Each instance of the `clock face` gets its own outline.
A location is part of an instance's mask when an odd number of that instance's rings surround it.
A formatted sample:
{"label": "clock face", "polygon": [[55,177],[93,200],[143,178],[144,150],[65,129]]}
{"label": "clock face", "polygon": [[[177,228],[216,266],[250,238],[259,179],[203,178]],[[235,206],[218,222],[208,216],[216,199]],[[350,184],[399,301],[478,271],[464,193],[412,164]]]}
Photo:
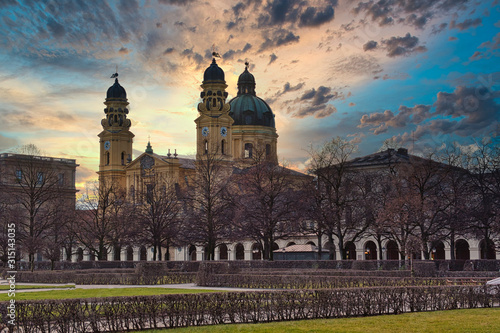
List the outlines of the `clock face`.
{"label": "clock face", "polygon": [[226,137],[227,133],[227,128],[225,127],[221,127],[220,132],[221,136]]}
{"label": "clock face", "polygon": [[202,135],[204,136],[208,136],[209,132],[209,128],[207,127],[203,127],[202,130]]}
{"label": "clock face", "polygon": [[104,149],[107,150],[111,149],[110,148],[110,144],[111,146],[110,141],[105,141],[104,145]]}

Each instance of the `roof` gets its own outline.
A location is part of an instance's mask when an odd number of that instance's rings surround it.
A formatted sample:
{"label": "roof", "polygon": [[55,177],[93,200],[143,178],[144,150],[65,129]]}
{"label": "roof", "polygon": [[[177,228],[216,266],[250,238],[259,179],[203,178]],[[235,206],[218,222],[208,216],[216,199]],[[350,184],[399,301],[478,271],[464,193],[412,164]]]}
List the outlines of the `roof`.
{"label": "roof", "polygon": [[388,149],[384,151],[378,152],[368,155],[356,158],[355,158],[347,163],[352,167],[380,166],[381,165],[393,164],[403,162],[408,162],[411,155],[409,155],[407,149],[399,148],[398,150],[392,149]]}
{"label": "roof", "polygon": [[242,94],[232,99],[229,103],[231,107],[229,115],[235,120],[233,126],[242,125],[257,125],[275,128],[275,124],[274,115],[270,107],[263,99],[251,94]]}
{"label": "roof", "polygon": [[283,248],[274,251],[272,252],[277,253],[302,252],[318,252],[318,247],[310,244],[304,244],[300,245],[293,245]]}

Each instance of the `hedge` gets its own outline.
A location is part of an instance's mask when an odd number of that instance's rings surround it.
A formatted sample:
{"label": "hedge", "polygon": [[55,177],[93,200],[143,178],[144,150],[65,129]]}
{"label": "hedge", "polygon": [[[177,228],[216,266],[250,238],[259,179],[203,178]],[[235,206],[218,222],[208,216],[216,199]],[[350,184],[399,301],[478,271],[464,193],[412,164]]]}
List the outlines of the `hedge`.
{"label": "hedge", "polygon": [[[56,261],[54,270],[60,270],[105,269],[134,269],[140,266],[160,265],[170,270],[175,270],[189,272],[197,272],[200,262],[170,261],[155,262],[137,261],[82,261],[78,262],[60,261]],[[51,270],[51,261],[35,261],[35,270]],[[29,262],[23,261],[17,261],[17,271],[27,271],[31,270]]]}
{"label": "hedge", "polygon": [[[123,297],[88,299],[25,301],[16,302],[16,322],[23,332],[117,332],[139,330],[164,327],[180,327],[234,323],[250,323],[321,318],[332,318],[392,314],[398,314],[404,312],[441,310],[499,306],[500,290],[497,286],[480,287],[462,286],[440,287],[393,287],[313,290],[239,292]],[[6,318],[7,302],[1,302],[0,311],[2,318]]]}
{"label": "hedge", "polygon": [[104,284],[107,285],[119,284],[128,285],[144,285],[167,284],[194,283],[196,278],[196,272],[166,272],[160,275],[143,275],[136,273],[109,273],[105,271],[97,273],[93,273],[69,271],[40,271],[30,272],[18,271],[16,274],[16,281],[28,283],[72,283],[86,285]]}
{"label": "hedge", "polygon": [[393,286],[431,286],[460,284],[475,285],[482,285],[486,283],[487,278],[471,278],[467,279],[459,278],[406,278],[357,276],[346,276],[342,277],[336,276],[279,275],[257,275],[235,274],[204,274],[200,271],[197,278],[197,283],[199,286],[218,287],[251,288],[258,289],[313,289],[336,288],[372,287]]}

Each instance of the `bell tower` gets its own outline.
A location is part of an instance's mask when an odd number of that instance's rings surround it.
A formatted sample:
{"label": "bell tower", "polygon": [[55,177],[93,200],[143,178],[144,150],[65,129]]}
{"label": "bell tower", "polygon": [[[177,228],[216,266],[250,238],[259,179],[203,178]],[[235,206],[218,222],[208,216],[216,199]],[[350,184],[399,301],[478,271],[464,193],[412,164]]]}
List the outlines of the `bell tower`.
{"label": "bell tower", "polygon": [[123,188],[125,188],[125,168],[132,158],[132,146],[134,134],[130,131],[131,121],[127,117],[129,111],[127,108],[128,104],[125,89],[118,83],[118,72],[111,77],[115,78],[115,82],[107,91],[107,95],[104,103],[106,107],[104,108],[105,118],[101,120],[103,130],[99,135],[100,151],[99,176],[100,184],[104,181],[110,181],[117,182]]}
{"label": "bell tower", "polygon": [[197,137],[197,157],[214,154],[218,155],[224,160],[231,160],[232,144],[232,132],[231,128],[234,121],[229,115],[230,106],[226,101],[228,96],[224,72],[217,64],[214,57],[211,65],[204,71],[204,78],[201,87],[203,90],[201,93],[202,102],[198,104],[199,117],[195,120]]}

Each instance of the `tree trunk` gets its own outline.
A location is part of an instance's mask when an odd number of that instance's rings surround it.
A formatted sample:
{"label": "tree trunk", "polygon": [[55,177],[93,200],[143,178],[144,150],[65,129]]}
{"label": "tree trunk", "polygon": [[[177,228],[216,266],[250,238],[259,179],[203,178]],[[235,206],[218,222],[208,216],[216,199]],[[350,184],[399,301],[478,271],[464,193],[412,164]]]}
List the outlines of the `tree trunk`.
{"label": "tree trunk", "polygon": [[320,233],[318,236],[317,234],[318,246],[318,255],[317,259],[320,260],[322,259],[322,245],[321,240],[322,236]]}
{"label": "tree trunk", "polygon": [[333,245],[333,235],[330,233],[328,233],[328,238],[329,242],[331,245],[331,246],[329,250],[329,260],[335,260],[334,256],[335,252],[331,250],[334,248]]}

